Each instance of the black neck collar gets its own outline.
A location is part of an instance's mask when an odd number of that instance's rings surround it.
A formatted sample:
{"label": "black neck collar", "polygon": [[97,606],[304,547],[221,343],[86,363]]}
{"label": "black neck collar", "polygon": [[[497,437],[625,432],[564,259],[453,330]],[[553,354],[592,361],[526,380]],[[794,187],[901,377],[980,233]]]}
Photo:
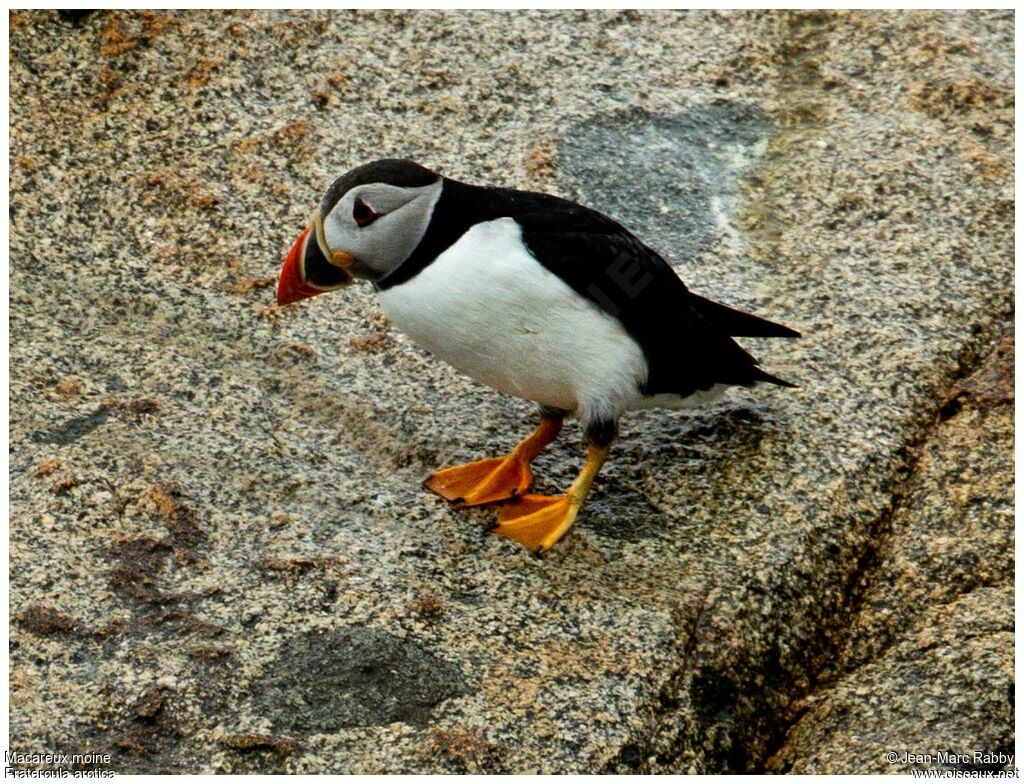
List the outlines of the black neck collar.
{"label": "black neck collar", "polygon": [[441,193],[434,207],[426,232],[411,255],[389,274],[373,284],[379,290],[384,290],[408,281],[424,269],[438,256],[450,247],[475,224],[486,219],[486,189],[444,178]]}

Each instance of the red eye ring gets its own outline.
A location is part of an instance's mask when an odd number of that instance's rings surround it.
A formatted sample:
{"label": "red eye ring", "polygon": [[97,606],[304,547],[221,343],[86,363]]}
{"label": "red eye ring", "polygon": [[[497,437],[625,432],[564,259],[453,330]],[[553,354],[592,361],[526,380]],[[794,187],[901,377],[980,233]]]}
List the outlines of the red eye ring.
{"label": "red eye ring", "polygon": [[375,212],[364,202],[357,197],[353,207],[353,219],[358,226],[363,227],[370,224],[380,216]]}

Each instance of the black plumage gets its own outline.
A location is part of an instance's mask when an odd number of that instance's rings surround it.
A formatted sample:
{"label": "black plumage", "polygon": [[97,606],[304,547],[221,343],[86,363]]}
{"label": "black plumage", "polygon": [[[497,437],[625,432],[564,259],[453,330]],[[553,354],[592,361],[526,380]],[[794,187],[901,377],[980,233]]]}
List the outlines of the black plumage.
{"label": "black plumage", "polygon": [[[720,384],[750,386],[757,382],[794,386],[758,368],[756,360],[733,340],[732,336],[793,337],[800,335],[792,329],[712,301],[691,292],[664,259],[616,221],[592,209],[552,195],[506,189],[473,186],[446,178],[427,230],[414,252],[399,268],[375,284],[382,290],[410,280],[475,224],[508,216],[520,224],[524,245],[542,265],[565,281],[571,288],[620,321],[644,351],[649,371],[642,393],[688,395]],[[388,172],[373,171],[374,181],[402,185],[427,185],[426,170],[416,164],[388,161]]]}

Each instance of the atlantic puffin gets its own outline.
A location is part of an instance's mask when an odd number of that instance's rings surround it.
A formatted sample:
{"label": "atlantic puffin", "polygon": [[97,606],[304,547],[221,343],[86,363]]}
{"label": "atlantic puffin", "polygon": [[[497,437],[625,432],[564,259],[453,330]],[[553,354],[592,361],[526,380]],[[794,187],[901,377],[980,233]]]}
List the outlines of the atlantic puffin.
{"label": "atlantic puffin", "polygon": [[[609,451],[622,413],[635,409],[692,407],[716,399],[728,386],[794,385],[760,369],[755,359],[733,340],[734,336],[798,337],[796,330],[709,300],[690,291],[662,257],[614,220],[588,207],[548,194],[474,185],[453,180],[409,160],[383,159],[357,167],[335,180],[283,262],[275,296],[280,306],[343,287],[358,279],[370,281],[386,316],[419,345],[481,383],[540,405],[540,424],[507,455],[438,470],[425,481],[425,488],[462,507],[502,503],[493,532],[517,541],[538,555],[548,550],[570,530]],[[585,466],[563,496],[527,494],[532,481],[531,461],[559,434],[565,416],[578,416],[588,443]]]}

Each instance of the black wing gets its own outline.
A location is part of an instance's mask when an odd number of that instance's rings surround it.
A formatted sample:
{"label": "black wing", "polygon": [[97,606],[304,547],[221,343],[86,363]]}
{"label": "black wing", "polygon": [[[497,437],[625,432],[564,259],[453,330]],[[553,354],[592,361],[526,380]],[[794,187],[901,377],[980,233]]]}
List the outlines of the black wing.
{"label": "black wing", "polygon": [[713,302],[690,292],[667,262],[618,223],[590,209],[546,195],[508,192],[520,204],[514,216],[523,228],[523,240],[530,252],[545,266],[578,292],[618,319],[641,346],[648,360],[649,375],[643,391],[647,394],[670,393],[684,395],[709,389],[717,383],[749,386],[758,381],[793,386],[759,369],[755,359],[735,342],[729,335],[792,336],[799,334],[786,327]]}
{"label": "black wing", "polygon": [[752,356],[733,341],[729,335],[796,336],[795,331],[692,294],[664,260],[617,222],[593,209],[547,194],[473,186],[446,178],[427,231],[412,255],[392,274],[375,284],[383,290],[412,278],[476,223],[510,216],[522,227],[524,243],[540,263],[567,282],[573,289],[618,319],[641,346],[648,361],[649,375],[643,391],[648,394],[665,393],[687,395],[719,383],[749,386],[758,381],[793,386],[760,370]]}

